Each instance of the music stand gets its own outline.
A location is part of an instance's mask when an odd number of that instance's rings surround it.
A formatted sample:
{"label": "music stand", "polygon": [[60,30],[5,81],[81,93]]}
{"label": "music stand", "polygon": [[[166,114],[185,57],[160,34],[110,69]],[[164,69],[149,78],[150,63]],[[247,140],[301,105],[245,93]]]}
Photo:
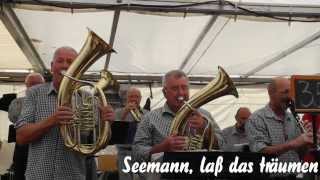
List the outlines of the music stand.
{"label": "music stand", "polygon": [[109,140],[109,145],[118,144],[127,144],[127,139],[129,126],[129,122],[121,121],[114,121],[111,125],[111,129],[112,135],[110,141]]}
{"label": "music stand", "polygon": [[8,112],[9,106],[13,99],[14,100],[17,96],[18,95],[14,93],[10,93],[8,94],[3,94],[3,96],[0,100],[0,110],[2,110]]}

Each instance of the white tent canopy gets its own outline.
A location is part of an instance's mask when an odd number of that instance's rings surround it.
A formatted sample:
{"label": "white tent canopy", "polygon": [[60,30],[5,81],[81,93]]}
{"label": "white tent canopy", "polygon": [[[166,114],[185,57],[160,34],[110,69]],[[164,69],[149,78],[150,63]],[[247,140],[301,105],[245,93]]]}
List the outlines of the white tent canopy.
{"label": "white tent canopy", "polygon": [[[289,26],[287,22],[269,22],[240,19],[234,21],[232,17],[225,17],[221,16],[216,19],[213,25],[208,31],[205,38],[199,45],[187,62],[183,69],[191,75],[200,75],[211,76],[216,73],[218,65],[224,67],[231,76],[240,76],[245,75],[256,67],[268,61],[290,47],[299,43],[314,34],[320,32],[320,23],[293,23]],[[211,16],[170,17],[139,14],[128,12],[121,12],[118,28],[113,48],[119,53],[112,55],[109,67],[111,72],[130,74],[162,74],[171,69],[176,69],[182,66],[183,61],[202,30],[211,20]],[[84,42],[87,32],[86,26],[96,32],[107,41],[110,35],[108,30],[112,25],[113,12],[94,12],[74,14],[63,12],[52,12],[34,11],[17,9],[16,12],[47,68],[50,68],[50,62],[54,51],[58,46],[69,45],[79,50]],[[279,63],[274,63],[252,74],[260,76],[290,75],[295,73],[312,74],[317,73],[319,54],[319,40],[315,40],[309,44],[281,59]],[[97,72],[103,68],[105,57],[92,66],[91,70]],[[305,59],[304,68],[295,66],[300,59]],[[46,24],[47,20],[51,23]]]}
{"label": "white tent canopy", "polygon": [[[111,72],[117,75],[131,75],[131,80],[135,80],[136,76],[148,77],[161,75],[169,70],[179,68],[187,72],[190,76],[205,77],[213,77],[217,72],[217,65],[223,66],[231,77],[240,78],[269,78],[273,76],[299,74],[316,74],[318,68],[320,25],[318,21],[320,5],[319,1],[279,1],[220,1],[134,1],[103,1],[99,0],[87,1],[83,0],[71,1],[32,1],[24,0],[17,4],[5,4],[3,20],[11,34],[15,34],[15,40],[23,40],[24,44],[20,46],[36,71],[42,71],[50,69],[50,62],[54,51],[57,47],[67,45],[79,50],[83,44],[87,35],[87,28],[92,29],[107,42],[111,42],[118,54],[112,54],[108,65]],[[13,62],[0,66],[0,69],[17,69],[28,70],[31,66]],[[105,56],[91,67],[90,71],[97,74],[105,65]],[[304,63],[297,65],[302,59]],[[28,44],[29,48],[23,47]]]}

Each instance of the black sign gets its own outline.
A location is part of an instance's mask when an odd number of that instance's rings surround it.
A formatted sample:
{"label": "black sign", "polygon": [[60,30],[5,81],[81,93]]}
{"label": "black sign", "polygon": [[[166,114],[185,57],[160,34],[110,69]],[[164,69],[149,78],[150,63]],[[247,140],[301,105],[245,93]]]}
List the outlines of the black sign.
{"label": "black sign", "polygon": [[293,76],[291,79],[291,83],[293,98],[295,102],[295,106],[296,112],[320,112],[320,77],[318,76]]}

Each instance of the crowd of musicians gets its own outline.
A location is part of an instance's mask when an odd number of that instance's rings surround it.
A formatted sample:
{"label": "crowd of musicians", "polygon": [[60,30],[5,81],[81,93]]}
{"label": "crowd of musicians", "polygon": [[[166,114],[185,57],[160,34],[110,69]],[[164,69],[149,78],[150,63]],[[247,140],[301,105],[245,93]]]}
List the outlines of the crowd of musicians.
{"label": "crowd of musicians", "polygon": [[[93,156],[88,156],[72,151],[64,146],[64,141],[59,130],[59,126],[69,123],[73,118],[73,110],[67,106],[57,106],[57,96],[63,76],[61,72],[66,71],[77,56],[77,52],[72,47],[60,47],[55,52],[51,64],[52,81],[45,82],[40,74],[34,73],[27,76],[25,82],[27,89],[25,97],[14,100],[11,104],[9,110],[9,117],[16,130],[16,138],[15,157],[22,152],[27,153],[24,159],[19,157],[14,159],[15,178],[21,180],[93,180],[97,179],[95,160]],[[224,151],[240,152],[245,150],[253,152],[259,152],[276,155],[281,162],[315,161],[314,156],[307,151],[313,147],[313,132],[309,114],[304,116],[303,131],[298,122],[288,109],[291,100],[289,95],[290,87],[290,80],[281,77],[272,79],[267,88],[269,100],[264,107],[252,113],[247,107],[240,107],[235,114],[235,125],[221,130],[209,112],[201,108],[193,110],[186,118],[189,133],[195,133],[203,131],[208,127],[208,123],[212,124],[213,134],[206,133],[204,139],[212,138],[212,148]],[[177,111],[189,100],[189,83],[187,75],[181,70],[171,70],[164,75],[162,92],[166,100],[163,106],[149,111],[140,107],[141,93],[137,87],[128,88],[124,107],[116,109],[109,105],[99,108],[102,120],[107,122],[122,121],[134,122],[128,128],[126,143],[130,145],[125,148],[119,148],[119,153],[132,156],[135,161],[151,161],[152,154],[185,150],[189,139],[178,134],[170,134],[170,127]],[[133,175],[129,173],[123,173],[119,167],[119,179],[143,179],[147,177],[142,174]],[[276,174],[267,178],[280,179],[296,179],[297,174]],[[138,110],[143,115],[140,121],[136,121],[131,112]],[[312,175],[304,174],[303,179],[313,178]],[[119,157],[117,162],[121,164],[123,160]],[[21,165],[25,168],[17,168]]]}

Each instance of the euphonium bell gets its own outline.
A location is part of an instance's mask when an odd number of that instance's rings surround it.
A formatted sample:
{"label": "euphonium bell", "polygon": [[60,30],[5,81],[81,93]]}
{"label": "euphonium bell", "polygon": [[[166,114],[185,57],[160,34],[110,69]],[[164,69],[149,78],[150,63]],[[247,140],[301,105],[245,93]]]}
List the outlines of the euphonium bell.
{"label": "euphonium bell", "polygon": [[98,59],[102,56],[108,53],[114,52],[111,46],[105,42],[93,32],[89,31],[86,41],[77,57],[69,67],[63,78],[59,89],[58,98],[58,106],[71,106],[74,112],[74,118],[70,123],[60,126],[60,132],[64,140],[65,146],[84,154],[93,154],[105,147],[111,136],[110,124],[101,120],[99,109],[99,103],[102,107],[107,105],[107,101],[103,90],[108,86],[116,84],[112,77],[111,73],[105,70],[101,72],[101,78],[97,83],[81,80],[79,80],[88,68]]}
{"label": "euphonium bell", "polygon": [[[194,132],[193,130],[187,129],[188,127],[187,119],[186,119],[191,112],[194,111],[201,106],[213,100],[226,95],[232,95],[238,98],[238,93],[232,81],[229,77],[227,73],[220,67],[218,67],[219,71],[217,77],[195,94],[180,108],[172,122],[170,130],[170,134],[175,134],[179,136],[187,136],[189,140],[188,141],[187,150],[193,150],[204,149],[204,148],[209,150],[212,149],[213,143],[212,134],[213,136],[213,126],[211,122],[207,121],[207,125],[202,132]],[[207,133],[209,134],[208,138],[204,138]]]}

